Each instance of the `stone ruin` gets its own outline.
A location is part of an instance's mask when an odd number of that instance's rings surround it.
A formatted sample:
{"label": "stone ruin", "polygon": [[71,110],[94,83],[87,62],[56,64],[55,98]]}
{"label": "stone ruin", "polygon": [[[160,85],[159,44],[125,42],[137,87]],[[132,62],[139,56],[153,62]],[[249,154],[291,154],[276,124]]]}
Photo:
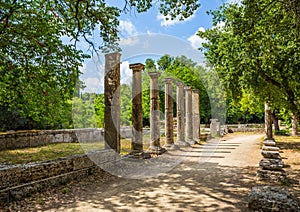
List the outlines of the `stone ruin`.
{"label": "stone ruin", "polygon": [[271,111],[267,103],[266,102],[265,109],[265,125],[266,137],[263,143],[263,145],[261,153],[264,158],[259,162],[259,168],[257,172],[257,179],[260,181],[271,183],[281,183],[286,181],[286,173],[283,169],[284,167],[284,163],[280,155],[279,151],[279,147],[276,147],[276,143],[273,137],[272,130],[272,126]]}
{"label": "stone ruin", "polygon": [[265,130],[266,136],[264,140],[262,149],[261,153],[264,158],[259,162],[259,167],[257,171],[257,179],[260,183],[267,184],[267,185],[256,186],[252,188],[248,196],[248,205],[249,209],[256,211],[300,211],[299,203],[295,197],[282,187],[279,185],[287,181],[287,175],[283,168],[284,168],[284,163],[280,155],[279,149],[276,145],[272,132],[272,126],[271,111],[269,107],[268,103],[265,103]]}
{"label": "stone ruin", "polygon": [[279,187],[269,186],[257,186],[252,188],[249,194],[248,200],[248,204],[249,208],[250,209],[254,211],[278,211],[276,212],[286,211],[295,212],[300,210],[299,204],[297,203],[297,199],[293,196],[286,190]]}
{"label": "stone ruin", "polygon": [[[160,140],[160,122],[159,99],[159,91],[158,78],[161,74],[157,72],[149,72],[150,80],[150,146],[146,154],[143,150],[143,139],[142,116],[142,77],[141,73],[144,69],[144,65],[140,63],[130,64],[129,67],[133,71],[132,90],[132,133],[133,135],[130,155],[134,158],[142,158],[149,157],[149,154],[161,154],[169,150],[175,150],[182,146],[188,146],[192,144],[196,144],[200,139],[200,117],[199,112],[200,102],[199,91],[190,87],[185,87],[185,106],[186,110],[184,111],[184,99],[183,84],[180,82],[177,83],[177,99],[178,103],[177,108],[177,140],[174,144],[173,119],[173,106],[172,87],[173,79],[167,78],[164,80],[165,84],[165,133],[166,137],[165,144],[161,147]],[[120,65],[120,53],[112,53],[105,56],[104,96],[105,100],[104,134],[105,146],[108,149],[112,149],[120,154]],[[186,120],[184,123],[184,112],[186,115]]]}
{"label": "stone ruin", "polygon": [[278,183],[285,182],[287,177],[286,173],[283,168],[284,168],[284,163],[279,153],[279,149],[276,145],[275,141],[271,139],[265,139],[263,143],[262,151],[261,152],[264,158],[259,162],[259,168],[257,172],[257,177],[259,181],[265,181],[271,183]]}

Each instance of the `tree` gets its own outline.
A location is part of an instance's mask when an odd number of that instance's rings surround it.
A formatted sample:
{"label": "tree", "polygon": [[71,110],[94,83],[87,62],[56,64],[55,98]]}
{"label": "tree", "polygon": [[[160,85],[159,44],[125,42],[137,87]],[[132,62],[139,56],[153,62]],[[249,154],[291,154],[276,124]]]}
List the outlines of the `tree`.
{"label": "tree", "polygon": [[[164,76],[170,76],[175,79],[183,82],[187,86],[191,86],[195,89],[198,89],[200,92],[200,111],[201,121],[208,124],[211,115],[210,110],[210,101],[208,96],[207,91],[203,83],[203,78],[207,78],[207,74],[204,68],[185,56],[172,57],[169,55],[164,55],[157,61],[158,69],[164,72]],[[175,105],[173,109],[176,109]]]}
{"label": "tree", "polygon": [[[285,1],[260,0],[258,1],[244,0],[241,5],[235,4],[225,4],[219,10],[212,12],[215,27],[204,32],[197,32],[200,37],[207,39],[207,43],[203,45],[207,59],[218,73],[227,91],[228,96],[235,99],[241,99],[243,91],[254,93],[262,101],[269,101],[274,108],[285,108],[298,117],[299,105],[300,92],[299,94],[300,78],[299,72],[300,64],[300,38],[299,34],[300,12],[300,2],[291,0]],[[225,22],[224,27],[216,27],[221,22]]]}
{"label": "tree", "polygon": [[[63,121],[57,119],[62,113],[56,113],[57,107],[64,108],[73,95],[75,85],[80,73],[79,68],[84,59],[89,56],[77,49],[77,44],[83,40],[88,43],[93,51],[101,50],[108,52],[119,50],[117,43],[119,39],[118,35],[119,13],[134,9],[138,12],[144,12],[151,8],[158,1],[146,0],[141,1],[135,0],[125,0],[123,9],[111,6],[103,0],[27,0],[20,1],[16,0],[3,0],[0,6],[0,89],[0,106],[9,111],[17,111],[21,117],[38,122],[46,122],[46,126],[55,117],[55,122],[50,124],[50,128]],[[171,19],[177,17],[181,19],[188,18],[199,6],[198,1],[194,0],[181,1],[177,0],[159,0],[159,11]],[[90,39],[97,28],[100,38],[96,41]],[[71,41],[63,43],[62,38]]]}

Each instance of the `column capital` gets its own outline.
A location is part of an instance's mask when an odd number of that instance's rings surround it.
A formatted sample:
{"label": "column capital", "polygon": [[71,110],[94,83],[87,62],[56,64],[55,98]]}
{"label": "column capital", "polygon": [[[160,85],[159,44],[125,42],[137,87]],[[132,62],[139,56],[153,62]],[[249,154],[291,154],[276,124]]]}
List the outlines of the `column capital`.
{"label": "column capital", "polygon": [[199,93],[199,90],[197,89],[192,89],[192,92],[195,93]]}
{"label": "column capital", "polygon": [[184,86],[183,82],[180,82],[180,81],[175,84],[179,87],[183,87]]}
{"label": "column capital", "polygon": [[173,79],[171,78],[164,78],[164,82],[167,84],[171,84],[173,81]]}
{"label": "column capital", "polygon": [[153,79],[158,78],[161,74],[158,72],[148,72],[148,74],[152,80]]}
{"label": "column capital", "polygon": [[192,87],[190,86],[186,86],[185,85],[184,90],[189,91],[193,90],[192,89]]}
{"label": "column capital", "polygon": [[138,72],[144,70],[144,64],[140,63],[136,63],[134,64],[129,64],[129,68],[133,70],[134,72]]}

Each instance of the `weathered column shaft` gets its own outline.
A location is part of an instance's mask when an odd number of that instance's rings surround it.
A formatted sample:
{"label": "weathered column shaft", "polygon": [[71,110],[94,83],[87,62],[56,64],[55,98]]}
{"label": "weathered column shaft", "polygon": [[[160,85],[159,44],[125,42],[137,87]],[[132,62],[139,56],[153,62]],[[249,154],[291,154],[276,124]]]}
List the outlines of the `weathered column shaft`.
{"label": "weathered column shaft", "polygon": [[210,127],[210,131],[211,137],[216,137],[220,136],[220,121],[219,123],[218,119],[211,119]]}
{"label": "weathered column shaft", "polygon": [[298,133],[298,122],[297,113],[293,113],[292,116],[292,136],[296,136]]}
{"label": "weathered column shaft", "polygon": [[170,150],[180,149],[179,148],[178,146],[174,144],[174,130],[173,111],[173,102],[172,91],[173,89],[172,84],[173,80],[170,78],[165,78],[165,122],[165,143],[164,147]]}
{"label": "weathered column shaft", "polygon": [[273,139],[272,130],[272,117],[271,110],[269,106],[269,103],[267,102],[265,102],[265,127],[266,139]]}
{"label": "weathered column shaft", "polygon": [[132,83],[132,135],[133,133],[131,148],[132,152],[143,152],[143,132],[142,111],[142,70],[144,69],[144,65],[139,63],[137,64],[131,64],[130,63],[129,68],[133,70]]}
{"label": "weathered column shaft", "polygon": [[184,86],[182,82],[178,82],[177,85],[176,93],[177,109],[177,134],[176,145],[181,146],[189,146],[189,142],[188,144],[185,140],[184,130],[185,132],[184,114]]}
{"label": "weathered column shaft", "polygon": [[186,112],[186,141],[191,144],[193,144],[196,142],[193,139],[193,121],[192,104],[192,91],[191,87],[185,87],[185,91],[186,95],[185,94],[186,100],[185,98]]}
{"label": "weathered column shaft", "polygon": [[200,123],[199,106],[199,90],[195,89],[193,89],[192,92],[192,96],[193,118],[193,138],[195,141],[199,141],[200,139]]}
{"label": "weathered column shaft", "polygon": [[159,95],[158,78],[161,74],[157,72],[149,72],[150,80],[150,148],[156,149],[154,148],[159,147],[160,147],[160,119],[159,100]]}
{"label": "weathered column shaft", "polygon": [[104,127],[105,129],[104,134],[105,144],[105,148],[109,148],[113,149],[118,153],[120,153],[120,53],[105,54],[105,65],[104,88],[105,107],[104,122]]}

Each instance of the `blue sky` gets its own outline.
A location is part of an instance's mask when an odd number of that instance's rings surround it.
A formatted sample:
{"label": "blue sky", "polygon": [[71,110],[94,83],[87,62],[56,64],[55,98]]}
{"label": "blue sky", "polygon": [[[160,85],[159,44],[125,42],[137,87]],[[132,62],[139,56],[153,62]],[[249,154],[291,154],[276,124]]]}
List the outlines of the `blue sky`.
{"label": "blue sky", "polygon": [[[204,60],[204,56],[198,49],[204,41],[195,34],[200,30],[204,30],[212,27],[212,17],[205,12],[216,9],[224,3],[230,3],[239,1],[237,0],[203,0],[200,7],[193,16],[183,21],[174,20],[166,21],[164,17],[160,13],[159,15],[158,7],[154,5],[150,10],[144,13],[138,13],[133,9],[126,14],[122,14],[120,18],[120,26],[119,26],[121,42],[120,43],[122,49],[121,64],[121,83],[130,83],[132,70],[129,69],[129,63],[144,63],[146,58],[151,58],[156,59],[165,54],[169,54],[175,56],[185,55],[190,58],[199,63]],[[99,55],[98,58],[93,58],[89,60],[85,61],[81,70],[84,74],[80,77],[85,83],[86,87],[85,91],[101,93],[103,92],[104,64],[104,55]],[[116,0],[108,0],[109,4],[123,8],[124,4],[124,1]]]}
{"label": "blue sky", "polygon": [[[197,40],[195,33],[200,29],[206,29],[212,27],[212,17],[206,13],[206,11],[218,9],[217,8],[227,1],[219,0],[203,0],[200,7],[194,15],[184,21],[180,21],[176,20],[172,21],[165,21],[165,19],[159,12],[157,6],[152,7],[148,12],[139,14],[133,10],[126,14],[122,14],[120,18],[120,34],[122,38],[138,34],[145,33],[157,33],[171,35],[187,41],[193,45],[198,48],[200,42],[192,42]],[[112,3],[116,1],[121,2],[118,0],[111,0]]]}

